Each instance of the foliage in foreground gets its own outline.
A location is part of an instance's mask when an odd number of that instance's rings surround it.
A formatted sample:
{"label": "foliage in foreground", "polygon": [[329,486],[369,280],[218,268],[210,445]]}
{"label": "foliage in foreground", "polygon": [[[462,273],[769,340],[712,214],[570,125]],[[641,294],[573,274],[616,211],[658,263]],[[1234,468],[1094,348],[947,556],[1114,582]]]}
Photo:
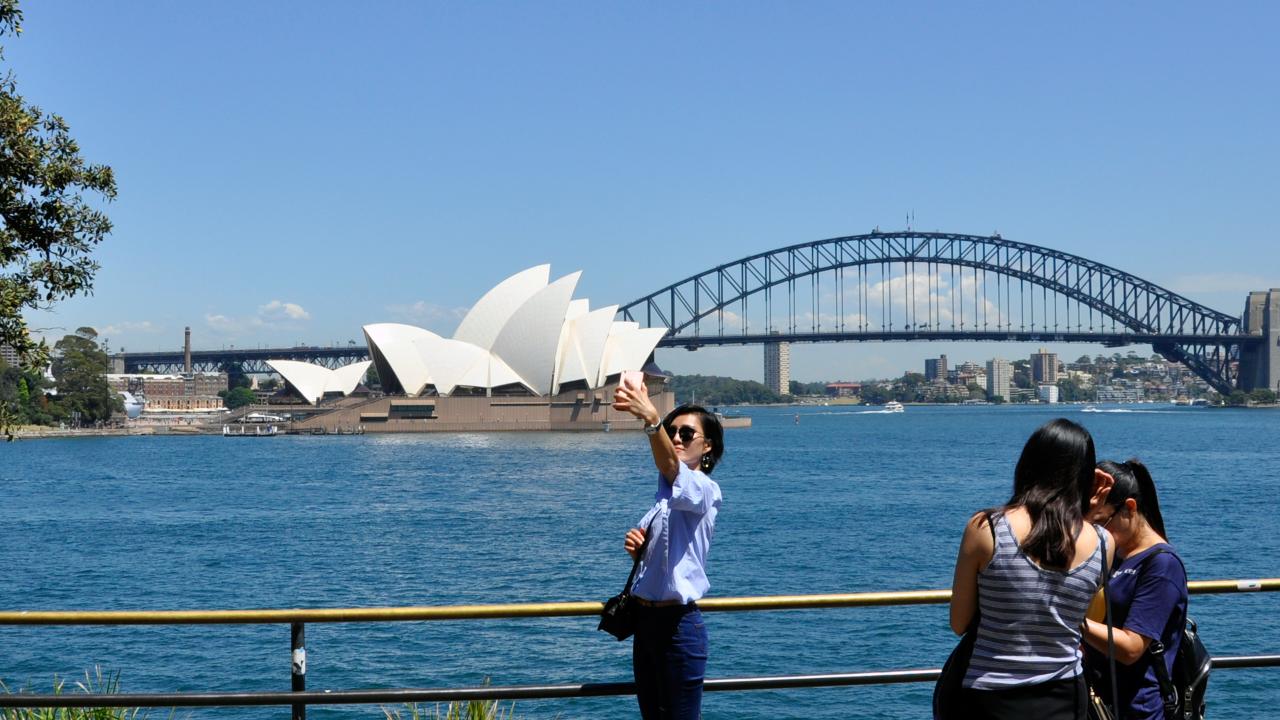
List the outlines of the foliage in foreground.
{"label": "foliage in foreground", "polygon": [[[64,119],[31,103],[19,93],[14,73],[0,66],[0,343],[12,346],[28,367],[42,367],[48,348],[31,340],[23,315],[27,310],[46,309],[59,300],[89,293],[98,264],[91,257],[92,250],[113,230],[109,218],[86,199],[87,194],[109,202],[116,197],[116,183],[111,167],[86,163]],[[21,34],[23,14],[16,0],[0,0],[0,39]]]}
{"label": "foliage in foreground", "polygon": [[[110,708],[95,707],[91,708],[0,708],[0,720],[142,720],[149,717],[149,711],[139,708]],[[113,694],[119,691],[119,673],[105,673],[100,666],[95,666],[92,674],[86,670],[84,680],[75,682],[73,690],[87,694]],[[53,695],[62,695],[67,688],[64,680],[55,676],[52,691]],[[10,689],[0,680],[0,693],[13,694]],[[170,711],[169,717],[174,718],[174,711]],[[29,687],[22,691],[33,692]]]}
{"label": "foliage in foreground", "polygon": [[514,702],[504,708],[497,700],[472,700],[464,702],[455,701],[444,705],[437,704],[430,709],[422,708],[417,703],[405,704],[403,711],[382,708],[386,720],[517,720],[514,711],[515,707]]}

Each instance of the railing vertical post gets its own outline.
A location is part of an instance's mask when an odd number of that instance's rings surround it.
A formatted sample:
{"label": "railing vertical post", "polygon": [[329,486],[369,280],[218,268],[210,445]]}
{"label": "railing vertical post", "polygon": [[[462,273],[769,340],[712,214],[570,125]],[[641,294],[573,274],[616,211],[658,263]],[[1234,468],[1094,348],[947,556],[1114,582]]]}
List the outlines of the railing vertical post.
{"label": "railing vertical post", "polygon": [[[301,622],[292,622],[291,627],[291,690],[295,692],[306,691],[306,660],[305,637],[305,625]],[[292,720],[306,720],[306,704],[299,702],[292,705]]]}

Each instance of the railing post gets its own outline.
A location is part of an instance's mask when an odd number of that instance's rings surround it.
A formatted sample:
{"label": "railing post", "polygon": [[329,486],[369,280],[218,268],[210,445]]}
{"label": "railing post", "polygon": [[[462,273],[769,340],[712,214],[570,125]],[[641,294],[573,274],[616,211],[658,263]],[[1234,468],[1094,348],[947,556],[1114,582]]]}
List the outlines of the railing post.
{"label": "railing post", "polygon": [[[291,690],[295,692],[306,691],[306,660],[305,637],[305,625],[301,622],[292,622],[291,627]],[[306,720],[306,704],[299,702],[292,705],[292,720]]]}

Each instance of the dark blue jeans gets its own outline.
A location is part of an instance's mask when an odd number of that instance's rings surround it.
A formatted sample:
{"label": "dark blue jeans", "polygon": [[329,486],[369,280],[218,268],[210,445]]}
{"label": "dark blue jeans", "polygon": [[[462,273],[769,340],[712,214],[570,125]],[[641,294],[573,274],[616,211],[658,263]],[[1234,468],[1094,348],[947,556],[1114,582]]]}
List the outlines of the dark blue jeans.
{"label": "dark blue jeans", "polygon": [[696,605],[691,603],[687,605],[656,608],[637,607],[637,626],[633,647],[633,666],[638,702],[643,720],[699,720],[708,649],[708,638],[701,614]]}

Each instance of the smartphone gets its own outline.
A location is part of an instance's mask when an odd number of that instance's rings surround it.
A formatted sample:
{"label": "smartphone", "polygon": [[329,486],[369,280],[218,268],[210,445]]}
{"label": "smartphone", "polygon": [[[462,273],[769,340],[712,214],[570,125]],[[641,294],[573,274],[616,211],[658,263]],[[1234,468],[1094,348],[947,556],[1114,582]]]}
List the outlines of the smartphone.
{"label": "smartphone", "polygon": [[644,381],[644,373],[641,371],[624,371],[621,375],[619,385],[633,391],[639,391]]}

